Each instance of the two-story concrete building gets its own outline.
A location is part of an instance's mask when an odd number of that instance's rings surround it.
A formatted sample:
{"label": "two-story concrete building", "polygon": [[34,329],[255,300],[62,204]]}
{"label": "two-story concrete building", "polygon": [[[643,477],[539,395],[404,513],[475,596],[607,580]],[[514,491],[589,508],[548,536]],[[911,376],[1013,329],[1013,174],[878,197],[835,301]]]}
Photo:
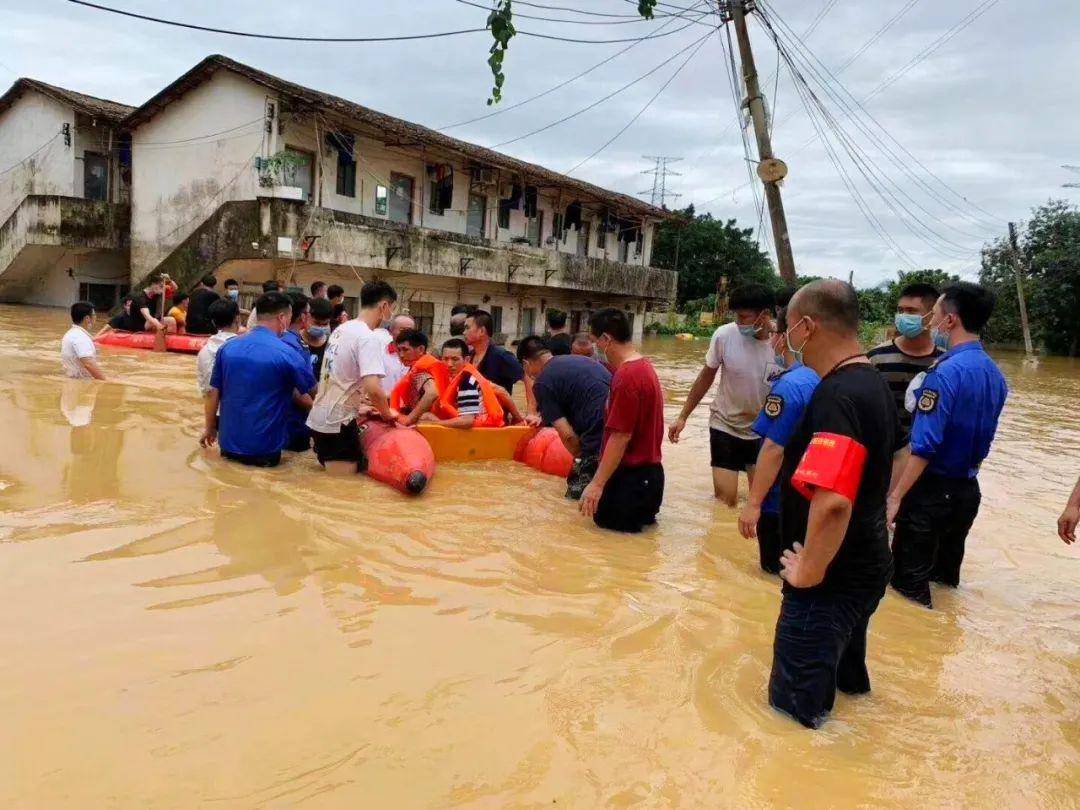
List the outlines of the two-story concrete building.
{"label": "two-story concrete building", "polygon": [[131,149],[119,123],[135,108],[23,77],[0,97],[0,300],[62,306],[87,297],[103,308],[112,307],[130,282],[128,250]]}
{"label": "two-story concrete building", "polygon": [[[65,305],[88,292],[79,282],[92,276],[114,296],[153,273],[167,272],[185,288],[208,272],[241,280],[243,301],[250,303],[268,277],[304,291],[314,279],[342,285],[353,300],[365,280],[383,278],[398,288],[404,306],[430,334],[445,335],[452,306],[462,302],[491,310],[499,333],[508,338],[542,330],[544,310],[554,307],[570,312],[573,328],[584,328],[589,312],[605,305],[626,309],[639,336],[647,307],[666,304],[675,297],[676,273],[650,266],[654,228],[668,214],[646,203],[279,78],[222,56],[209,56],[136,109],[22,79],[0,101],[0,165],[32,154],[1,180],[0,299]],[[109,296],[98,287],[99,306]]]}

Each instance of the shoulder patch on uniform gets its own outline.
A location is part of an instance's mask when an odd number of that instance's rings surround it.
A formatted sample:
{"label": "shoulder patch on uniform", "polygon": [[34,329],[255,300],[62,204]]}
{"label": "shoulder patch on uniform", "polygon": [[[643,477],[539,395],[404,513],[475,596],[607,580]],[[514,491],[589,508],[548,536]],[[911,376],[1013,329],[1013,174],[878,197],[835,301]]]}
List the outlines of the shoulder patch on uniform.
{"label": "shoulder patch on uniform", "polygon": [[917,404],[918,410],[923,413],[930,413],[936,408],[939,398],[939,392],[932,389],[923,389],[919,397]]}
{"label": "shoulder patch on uniform", "polygon": [[780,395],[774,394],[769,394],[765,399],[763,411],[767,417],[775,419],[780,416],[783,410],[784,404],[784,399]]}

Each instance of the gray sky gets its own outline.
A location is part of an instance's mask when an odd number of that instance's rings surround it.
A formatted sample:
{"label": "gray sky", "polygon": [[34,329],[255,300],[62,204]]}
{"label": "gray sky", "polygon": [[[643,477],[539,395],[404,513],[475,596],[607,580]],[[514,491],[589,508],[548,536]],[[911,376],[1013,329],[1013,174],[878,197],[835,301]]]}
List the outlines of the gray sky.
{"label": "gray sky", "polygon": [[[868,224],[823,149],[816,137],[785,68],[777,91],[774,149],[791,166],[784,192],[797,268],[802,273],[843,275],[853,270],[859,285],[871,285],[912,264],[974,274],[982,242],[1005,231],[1005,219],[1023,220],[1032,207],[1052,197],[1078,197],[1060,185],[1075,178],[1059,166],[1080,161],[1080,118],[1073,83],[1080,74],[1080,49],[1075,48],[1080,6],[1068,0],[1033,0],[1019,13],[1015,0],[997,4],[865,106],[897,142],[950,187],[947,191],[894,143],[895,160],[917,176],[915,180],[895,165],[803,71],[848,136],[867,156],[867,172],[896,197],[891,206],[912,212],[902,220],[887,207],[840,146],[835,147],[856,188],[908,260],[898,258]],[[209,53],[222,53],[281,76],[429,126],[439,127],[488,113],[487,33],[391,44],[310,44],[264,41],[185,30],[129,19],[55,0],[7,0],[0,36],[0,84],[21,75],[137,105]],[[617,140],[574,174],[631,195],[651,185],[642,154],[683,156],[668,186],[684,195],[677,201],[757,229],[758,215],[748,179],[720,36],[714,33],[651,107]],[[102,0],[105,5],[206,25],[269,33],[312,36],[375,36],[483,27],[486,12],[449,0],[311,0],[305,3]],[[538,101],[466,126],[447,133],[490,146],[534,130],[599,99],[658,65],[708,31],[693,23],[682,32],[642,42],[597,70]],[[570,121],[501,149],[564,172],[605,143],[637,113],[683,61],[682,55],[641,82]],[[917,0],[903,17],[839,76],[844,87],[860,100],[987,0]],[[801,36],[821,10],[829,10],[804,43],[833,73],[910,0],[770,0],[772,13]],[[626,44],[570,44],[519,36],[511,42],[503,107],[541,92],[615,53]],[[615,39],[677,29],[683,20],[591,25],[517,19],[518,29],[589,39]],[[536,0],[540,3],[614,14],[633,14],[636,6],[623,0]],[[761,25],[751,22],[751,34],[763,80],[776,69],[776,52]],[[595,22],[620,20],[515,5],[516,13]],[[882,141],[885,137],[865,119],[861,125]],[[695,0],[669,0],[686,7]]]}

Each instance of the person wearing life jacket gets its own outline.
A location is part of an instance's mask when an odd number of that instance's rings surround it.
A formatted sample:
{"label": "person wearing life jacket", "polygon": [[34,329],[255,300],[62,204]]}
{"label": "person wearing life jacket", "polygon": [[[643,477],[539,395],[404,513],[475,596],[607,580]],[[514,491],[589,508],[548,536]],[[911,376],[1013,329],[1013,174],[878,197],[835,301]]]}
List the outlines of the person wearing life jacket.
{"label": "person wearing life jacket", "polygon": [[390,394],[391,407],[400,412],[399,423],[406,426],[414,425],[428,412],[439,418],[452,418],[457,413],[444,407],[440,398],[447,389],[450,381],[450,371],[440,360],[427,352],[428,338],[424,333],[415,329],[406,329],[398,334],[395,341],[397,358],[401,360],[406,370],[404,375],[396,384]]}
{"label": "person wearing life jacket", "polygon": [[442,357],[451,377],[450,381],[441,397],[441,405],[445,412],[452,412],[452,416],[441,418],[433,414],[427,419],[449,427],[465,429],[503,426],[510,423],[523,421],[523,417],[505,389],[490,382],[468,360],[468,347],[464,340],[452,337],[442,346]]}

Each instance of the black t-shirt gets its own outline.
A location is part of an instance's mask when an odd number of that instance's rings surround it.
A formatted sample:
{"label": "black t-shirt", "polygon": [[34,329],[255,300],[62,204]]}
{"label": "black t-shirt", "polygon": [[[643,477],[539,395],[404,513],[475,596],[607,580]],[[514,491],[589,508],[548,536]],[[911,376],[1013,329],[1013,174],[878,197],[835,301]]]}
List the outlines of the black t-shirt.
{"label": "black t-shirt", "polygon": [[314,347],[306,343],[305,344],[311,356],[312,370],[316,381],[320,380],[321,371],[323,360],[329,341],[327,338],[319,347]]}
{"label": "black t-shirt", "polygon": [[159,297],[151,298],[144,293],[139,293],[133,297],[129,313],[125,316],[123,329],[133,332],[144,332],[146,320],[142,314],[141,310],[146,307],[152,316],[158,317]]}
{"label": "black t-shirt", "polygon": [[217,329],[209,317],[208,310],[211,304],[220,299],[220,295],[212,289],[199,288],[190,295],[186,320],[186,331],[191,334],[216,334]]}
{"label": "black t-shirt", "polygon": [[504,388],[508,393],[512,393],[513,385],[524,378],[523,369],[515,356],[502,347],[489,344],[487,351],[477,369],[487,380]]}
{"label": "black t-shirt", "polygon": [[572,353],[572,337],[564,332],[547,336],[544,341],[545,345],[554,356],[568,355]]}
{"label": "black t-shirt", "polygon": [[605,420],[605,407],[610,393],[611,375],[599,362],[582,356],[568,355],[552,358],[536,378],[534,390],[540,414],[545,424],[549,425],[564,417],[580,438],[582,457],[599,455]]}
{"label": "black t-shirt", "polygon": [[[805,543],[810,502],[792,486],[791,479],[815,433],[831,433],[850,437],[867,449],[867,456],[857,491],[847,532],[821,584],[810,590],[821,592],[859,592],[880,589],[892,571],[886,524],[886,498],[890,481],[892,458],[903,439],[892,395],[886,382],[873,366],[868,364],[850,364],[830,373],[817,385],[802,419],[785,448],[781,477],[782,486],[781,525],[785,548],[792,548],[795,542]],[[784,591],[793,589],[785,582]]]}

